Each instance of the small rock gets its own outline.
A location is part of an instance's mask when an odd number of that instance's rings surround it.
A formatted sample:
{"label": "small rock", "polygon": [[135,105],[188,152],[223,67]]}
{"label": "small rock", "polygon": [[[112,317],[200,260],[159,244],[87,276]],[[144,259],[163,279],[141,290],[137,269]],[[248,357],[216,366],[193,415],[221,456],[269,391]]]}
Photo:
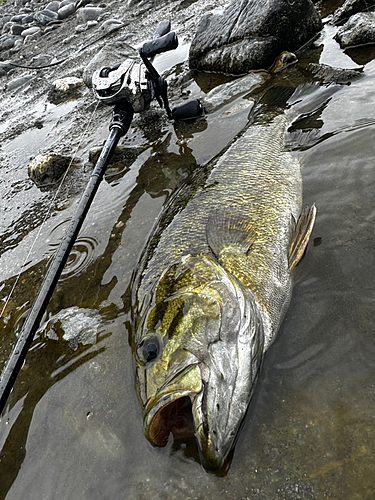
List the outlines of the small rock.
{"label": "small rock", "polygon": [[13,35],[21,35],[22,33],[25,29],[25,27],[21,25],[15,24],[11,26],[10,33]]}
{"label": "small rock", "polygon": [[114,19],[108,19],[102,23],[101,28],[105,33],[109,33],[119,28],[124,25],[121,21]]}
{"label": "small rock", "polygon": [[64,39],[62,43],[65,45],[70,43],[74,40],[78,38],[76,34],[75,34],[73,35],[72,35]]}
{"label": "small rock", "polygon": [[12,49],[10,49],[10,51],[13,55],[13,53],[17,53],[21,48],[23,44],[23,40],[16,40],[14,45]]}
{"label": "small rock", "polygon": [[204,103],[205,107],[217,107],[225,104],[241,94],[247,93],[262,85],[269,76],[266,72],[253,72],[243,77],[218,86],[211,90],[204,99]]}
{"label": "small rock", "polygon": [[14,15],[16,16],[12,16],[10,20],[11,22],[18,23],[22,22],[22,20],[23,16],[21,15]]}
{"label": "small rock", "polygon": [[12,48],[14,48],[13,47],[15,43],[15,37],[6,34],[1,36],[0,37],[0,51],[4,50],[8,50]]}
{"label": "small rock", "polygon": [[80,24],[76,26],[75,29],[76,32],[79,33],[86,31],[88,27],[87,24]]}
{"label": "small rock", "polygon": [[73,5],[75,4],[75,0],[63,0],[60,4],[60,9],[66,6],[66,5],[73,4]]}
{"label": "small rock", "polygon": [[23,31],[21,35],[24,37],[28,36],[29,35],[33,35],[40,32],[42,28],[35,26],[28,28]]}
{"label": "small rock", "polygon": [[367,11],[369,6],[368,0],[346,0],[341,7],[336,10],[334,14],[332,19],[332,23],[336,25],[344,24],[348,20],[350,16],[360,12]]}
{"label": "small rock", "polygon": [[48,154],[46,155],[38,155],[31,161],[28,167],[28,174],[30,178],[38,187],[47,186],[56,183],[67,169],[72,159],[63,155],[53,154]]}
{"label": "small rock", "polygon": [[375,13],[359,13],[354,15],[338,30],[335,38],[339,43],[341,48],[346,48],[351,46],[367,44],[375,42]]}
{"label": "small rock", "polygon": [[64,19],[68,17],[74,13],[75,12],[75,8],[74,3],[69,3],[59,9],[58,11],[58,15],[60,19]]}
{"label": "small rock", "polygon": [[23,16],[22,20],[22,24],[26,25],[32,23],[34,19],[34,18],[33,14],[29,14],[24,16]]}
{"label": "small rock", "polygon": [[39,54],[31,59],[30,64],[30,66],[35,67],[37,67],[46,66],[50,64],[53,58],[54,57],[48,54]]}
{"label": "small rock", "polygon": [[70,308],[61,310],[60,312],[50,318],[46,324],[37,331],[52,340],[58,341],[62,339],[68,342],[69,347],[74,350],[78,349],[78,344],[87,345],[92,345],[96,343],[97,338],[97,334],[102,323],[100,314],[96,310],[80,308],[76,306]]}
{"label": "small rock", "polygon": [[40,24],[44,26],[51,22],[56,21],[59,19],[57,12],[54,12],[47,9],[34,13],[34,20]]}
{"label": "small rock", "polygon": [[2,33],[4,34],[9,33],[11,28],[13,25],[14,24],[10,21],[6,22],[3,26]]}
{"label": "small rock", "polygon": [[93,21],[88,21],[87,24],[87,28],[90,28],[98,25],[98,21],[92,20]]}
{"label": "small rock", "polygon": [[96,20],[99,18],[103,11],[104,10],[98,7],[82,7],[84,8],[79,8],[77,11],[77,18],[78,24],[84,24],[88,22],[89,21]]}
{"label": "small rock", "polygon": [[83,86],[84,84],[83,80],[80,79],[75,77],[66,77],[53,81],[53,89],[61,92],[68,93],[72,90],[77,88]]}
{"label": "small rock", "polygon": [[27,83],[35,77],[31,74],[27,74],[12,80],[7,83],[5,87],[5,90],[10,91],[20,87],[25,84]]}
{"label": "small rock", "polygon": [[82,95],[78,91],[84,84],[83,80],[75,77],[66,77],[61,79],[55,80],[52,85],[52,88],[49,93],[48,96],[49,101],[54,104],[58,104],[65,101],[69,99],[75,99]]}
{"label": "small rock", "polygon": [[55,0],[56,1],[51,1],[46,7],[46,9],[57,13],[60,7],[60,2]]}
{"label": "small rock", "polygon": [[5,76],[10,70],[14,68],[10,63],[12,61],[3,61],[5,62],[0,62],[0,76]]}

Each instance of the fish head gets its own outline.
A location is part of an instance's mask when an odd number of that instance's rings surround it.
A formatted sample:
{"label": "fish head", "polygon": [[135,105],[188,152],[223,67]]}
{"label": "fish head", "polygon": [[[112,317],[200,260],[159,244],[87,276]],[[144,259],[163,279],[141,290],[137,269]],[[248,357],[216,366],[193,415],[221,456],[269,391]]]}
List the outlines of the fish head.
{"label": "fish head", "polygon": [[137,330],[135,350],[136,374],[136,383],[144,414],[144,431],[148,440],[155,446],[165,446],[171,433],[175,439],[195,436],[203,465],[210,470],[222,469],[234,444],[249,403],[262,359],[264,340],[262,322],[254,297],[237,279],[225,271],[215,260],[205,256],[188,256],[164,273],[154,290],[150,304],[145,312]]}

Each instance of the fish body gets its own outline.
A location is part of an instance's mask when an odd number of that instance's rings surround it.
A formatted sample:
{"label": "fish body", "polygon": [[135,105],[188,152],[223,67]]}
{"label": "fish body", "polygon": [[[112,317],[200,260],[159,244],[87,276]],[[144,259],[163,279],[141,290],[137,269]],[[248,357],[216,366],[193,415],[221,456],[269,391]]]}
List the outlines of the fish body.
{"label": "fish body", "polygon": [[292,287],[292,270],[305,250],[315,218],[315,208],[302,212],[302,185],[299,162],[284,148],[284,135],[288,120],[282,113],[265,122],[257,122],[247,128],[222,156],[200,171],[175,194],[157,223],[137,269],[133,287],[134,332],[133,337],[136,385],[143,409],[145,435],[153,445],[164,446],[171,434],[177,439],[195,435],[203,462],[208,469],[221,469],[225,464],[250,401],[264,353],[274,339],[290,302]]}

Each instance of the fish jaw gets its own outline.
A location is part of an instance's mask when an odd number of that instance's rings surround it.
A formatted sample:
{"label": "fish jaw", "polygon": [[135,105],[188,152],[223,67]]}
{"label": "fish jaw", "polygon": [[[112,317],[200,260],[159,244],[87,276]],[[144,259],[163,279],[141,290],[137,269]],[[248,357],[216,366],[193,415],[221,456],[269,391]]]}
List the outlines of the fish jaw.
{"label": "fish jaw", "polygon": [[202,383],[200,370],[197,364],[193,364],[178,374],[174,376],[170,383],[165,385],[154,397],[150,398],[144,412],[144,433],[146,438],[155,446],[166,446],[171,433],[175,439],[184,439],[194,436],[194,428],[192,416],[192,404],[197,396],[202,390]]}
{"label": "fish jaw", "polygon": [[264,338],[262,321],[254,302],[238,300],[242,308],[242,318],[247,318],[239,327],[237,340],[235,344],[224,340],[211,345],[209,351],[208,365],[209,375],[208,381],[204,385],[204,390],[195,397],[192,408],[195,427],[195,434],[200,452],[202,462],[206,469],[214,471],[224,469],[228,461],[228,457],[235,444],[242,423],[248,408],[258,376],[264,352]]}

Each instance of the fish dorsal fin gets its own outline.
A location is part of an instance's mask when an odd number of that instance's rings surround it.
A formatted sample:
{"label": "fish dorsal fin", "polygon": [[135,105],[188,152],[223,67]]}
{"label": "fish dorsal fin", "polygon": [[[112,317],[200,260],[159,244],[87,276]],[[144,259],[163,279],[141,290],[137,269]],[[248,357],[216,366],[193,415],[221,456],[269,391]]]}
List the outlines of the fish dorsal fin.
{"label": "fish dorsal fin", "polygon": [[207,243],[218,260],[224,251],[237,254],[247,254],[256,239],[256,233],[254,229],[254,224],[251,220],[240,215],[224,211],[218,211],[209,216],[206,228]]}
{"label": "fish dorsal fin", "polygon": [[288,263],[290,270],[294,269],[302,257],[306,248],[314,225],[316,214],[316,208],[314,204],[310,207],[306,207],[301,213],[293,231],[292,232],[289,248]]}

